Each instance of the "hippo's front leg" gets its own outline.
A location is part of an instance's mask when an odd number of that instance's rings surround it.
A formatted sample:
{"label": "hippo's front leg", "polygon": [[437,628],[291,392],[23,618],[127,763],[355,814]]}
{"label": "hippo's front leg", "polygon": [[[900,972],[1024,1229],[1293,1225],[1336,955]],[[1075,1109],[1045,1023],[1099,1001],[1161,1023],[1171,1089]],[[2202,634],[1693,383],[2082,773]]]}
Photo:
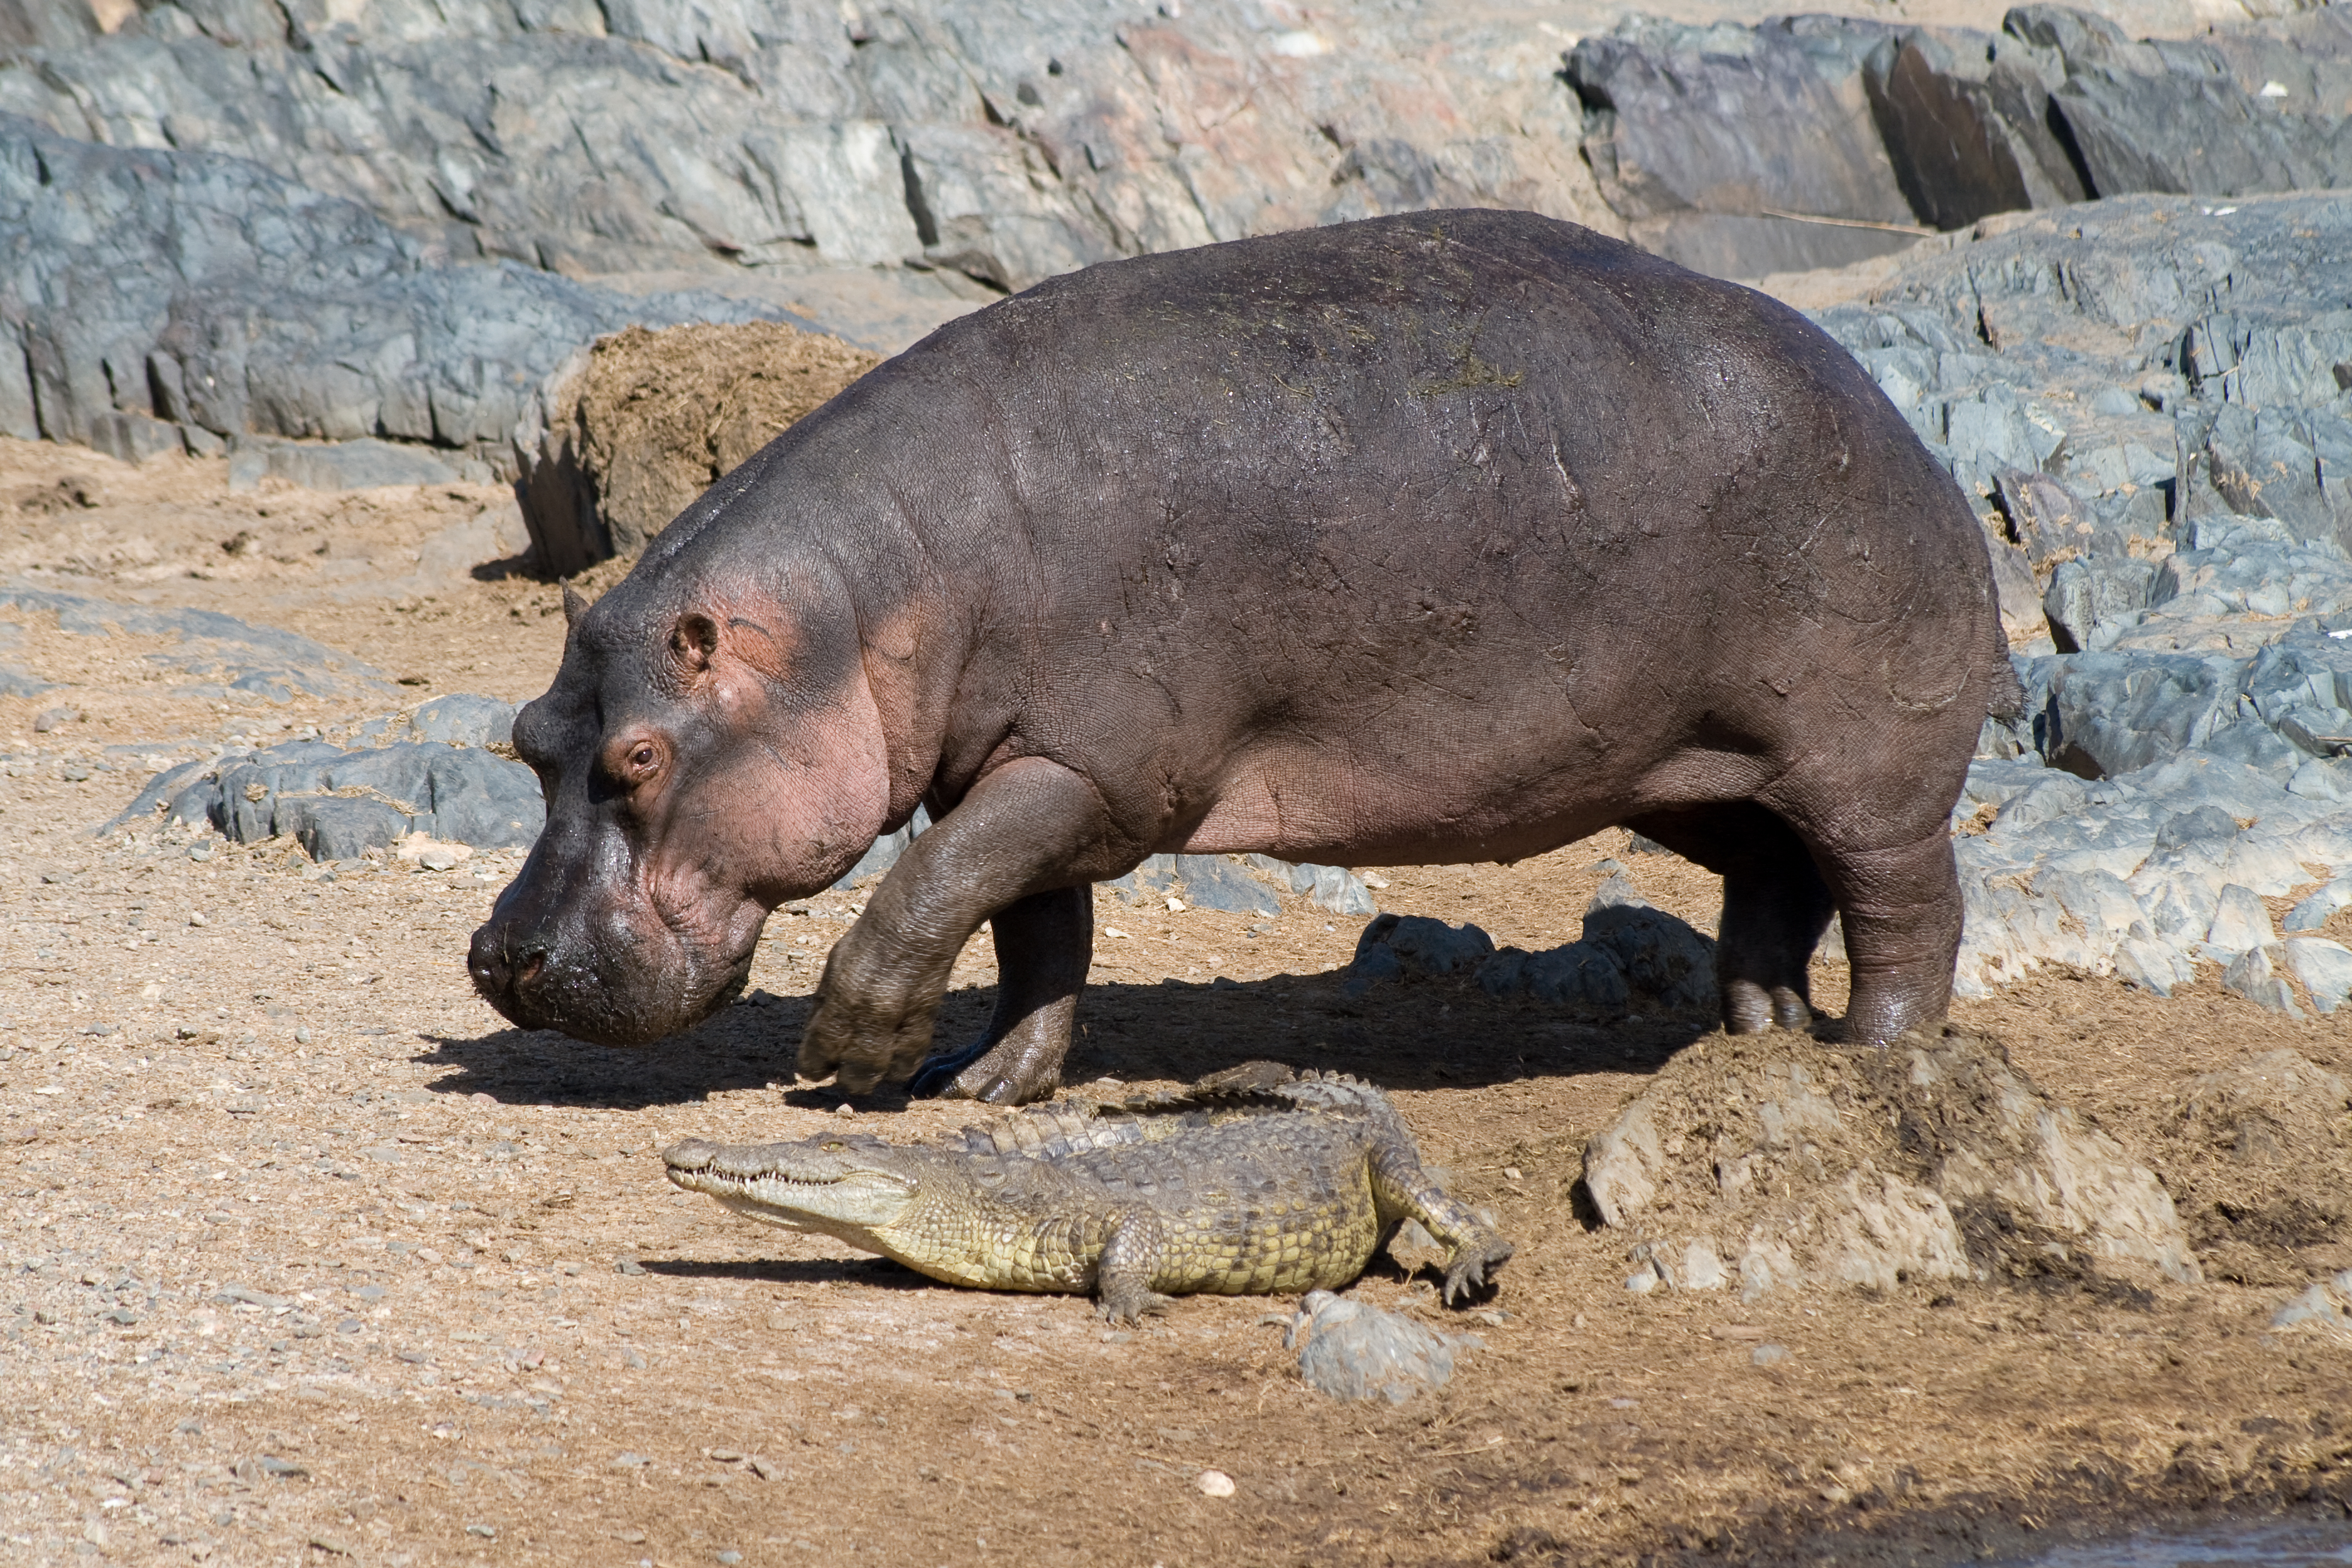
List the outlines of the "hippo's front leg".
{"label": "hippo's front leg", "polygon": [[1078,994],[1092,959],[1092,889],[1081,886],[1033,894],[996,912],[990,921],[999,974],[998,998],[988,1028],[966,1047],[933,1054],[908,1083],[911,1094],[967,1099],[1016,1105],[1045,1098],[1059,1085],[1061,1066],[1069,1047]]}
{"label": "hippo's front leg", "polygon": [[801,1047],[797,1068],[810,1079],[832,1073],[845,1092],[864,1092],[883,1079],[904,1080],[929,1056],[935,1011],[947,988],[955,959],[973,931],[993,915],[999,920],[1000,1005],[985,1043],[997,1048],[980,1081],[960,1091],[1011,1100],[1033,1098],[1054,1088],[1091,946],[1088,883],[1124,869],[1134,855],[1123,855],[1098,795],[1084,777],[1055,763],[1030,757],[999,767],[912,844],[875,890],[862,917],[833,949]]}

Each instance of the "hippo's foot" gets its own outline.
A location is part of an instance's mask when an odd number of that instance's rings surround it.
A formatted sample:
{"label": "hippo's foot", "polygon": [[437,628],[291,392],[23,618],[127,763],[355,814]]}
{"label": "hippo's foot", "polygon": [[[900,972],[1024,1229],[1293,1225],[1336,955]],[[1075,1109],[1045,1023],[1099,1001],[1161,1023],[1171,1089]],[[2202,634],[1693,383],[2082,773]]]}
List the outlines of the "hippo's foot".
{"label": "hippo's foot", "polygon": [[972,1098],[957,1090],[957,1079],[965,1069],[986,1056],[992,1044],[984,1035],[961,1049],[936,1052],[923,1063],[908,1083],[908,1093],[914,1098]]}
{"label": "hippo's foot", "polygon": [[968,1099],[993,1104],[1018,1105],[1048,1099],[1059,1086],[1061,1059],[1067,1047],[1066,1039],[1055,1049],[1051,1043],[1020,1036],[997,1042],[985,1035],[964,1048],[932,1055],[909,1082],[909,1094],[919,1098]]}

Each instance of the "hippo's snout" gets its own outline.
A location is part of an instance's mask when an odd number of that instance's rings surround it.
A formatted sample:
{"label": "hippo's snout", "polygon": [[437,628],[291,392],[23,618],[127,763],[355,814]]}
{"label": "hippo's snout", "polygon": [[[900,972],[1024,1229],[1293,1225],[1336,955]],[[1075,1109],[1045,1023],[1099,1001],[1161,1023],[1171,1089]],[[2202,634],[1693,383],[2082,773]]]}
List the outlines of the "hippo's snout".
{"label": "hippo's snout", "polygon": [[468,973],[478,993],[502,1016],[521,1028],[555,1030],[580,1039],[613,1046],[646,1045],[695,1025],[738,993],[748,980],[751,942],[738,954],[702,952],[677,941],[671,932],[633,931],[600,942],[592,931],[547,930],[538,921],[495,915],[473,935],[468,956]]}
{"label": "hippo's snout", "polygon": [[510,923],[493,921],[476,931],[469,948],[468,973],[478,994],[501,1014],[515,1022],[531,1026],[525,994],[545,971],[549,945],[542,940],[519,940]]}

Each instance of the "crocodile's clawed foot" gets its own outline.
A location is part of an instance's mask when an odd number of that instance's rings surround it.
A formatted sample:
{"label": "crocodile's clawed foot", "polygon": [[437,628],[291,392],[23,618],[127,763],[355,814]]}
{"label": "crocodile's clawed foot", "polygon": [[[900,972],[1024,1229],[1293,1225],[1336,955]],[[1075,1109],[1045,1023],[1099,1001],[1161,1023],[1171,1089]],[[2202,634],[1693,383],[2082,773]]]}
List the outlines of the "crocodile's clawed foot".
{"label": "crocodile's clawed foot", "polygon": [[1114,1325],[1133,1325],[1144,1315],[1163,1316],[1173,1303],[1173,1298],[1139,1288],[1105,1295],[1097,1303],[1097,1315]]}
{"label": "crocodile's clawed foot", "polygon": [[1483,1241],[1467,1244],[1449,1259],[1444,1273],[1444,1300],[1449,1307],[1464,1304],[1491,1292],[1495,1287],[1494,1273],[1514,1255],[1513,1244],[1498,1237],[1490,1237]]}

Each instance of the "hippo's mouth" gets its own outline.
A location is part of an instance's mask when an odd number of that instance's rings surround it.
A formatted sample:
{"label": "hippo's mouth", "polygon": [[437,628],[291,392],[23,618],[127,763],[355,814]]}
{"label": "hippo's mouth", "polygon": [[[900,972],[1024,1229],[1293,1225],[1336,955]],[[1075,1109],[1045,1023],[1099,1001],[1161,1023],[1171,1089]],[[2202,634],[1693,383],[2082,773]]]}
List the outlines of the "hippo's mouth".
{"label": "hippo's mouth", "polygon": [[648,1045],[698,1025],[740,995],[748,984],[756,940],[723,960],[679,941],[659,963],[643,943],[619,953],[535,943],[519,944],[495,924],[483,927],[475,936],[467,970],[477,990],[499,1013],[522,1028],[554,1030],[591,1043],[619,1047]]}

